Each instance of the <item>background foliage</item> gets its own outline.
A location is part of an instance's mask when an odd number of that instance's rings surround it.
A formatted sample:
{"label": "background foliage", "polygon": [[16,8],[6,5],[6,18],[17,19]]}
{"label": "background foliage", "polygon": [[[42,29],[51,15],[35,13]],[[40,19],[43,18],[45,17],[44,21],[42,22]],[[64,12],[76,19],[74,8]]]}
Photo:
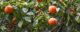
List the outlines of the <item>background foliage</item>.
{"label": "background foliage", "polygon": [[[61,0],[44,0],[40,3],[39,3],[35,0],[0,0],[0,32],[10,32],[8,31],[15,32],[80,32],[80,27],[79,29],[80,25],[80,10],[79,12],[80,8],[80,0],[65,0],[62,2],[59,1]],[[4,13],[4,8],[6,5],[10,5],[9,4],[13,6],[14,7],[14,11],[13,14],[8,14]],[[57,18],[59,23],[57,24],[59,25],[53,26],[48,25],[48,23],[47,22],[49,18],[50,18],[53,17]],[[49,15],[48,8],[50,5],[54,5],[57,6],[57,13],[55,14],[50,14]],[[16,19],[16,25],[8,25],[11,23],[12,19],[15,15]],[[39,10],[37,12],[35,8],[38,7]]]}

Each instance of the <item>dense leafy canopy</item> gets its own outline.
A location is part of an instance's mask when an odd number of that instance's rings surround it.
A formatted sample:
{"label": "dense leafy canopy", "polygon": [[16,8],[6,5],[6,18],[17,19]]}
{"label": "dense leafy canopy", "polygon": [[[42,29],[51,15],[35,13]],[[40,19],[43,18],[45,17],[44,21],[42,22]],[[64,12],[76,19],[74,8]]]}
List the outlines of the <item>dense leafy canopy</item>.
{"label": "dense leafy canopy", "polygon": [[[80,27],[79,29],[80,25],[80,10],[79,12],[80,8],[80,0],[0,0],[0,32],[80,32]],[[4,8],[8,5],[11,5],[13,7],[13,11],[12,12],[14,13],[8,14],[4,12]],[[53,17],[56,18],[58,22],[58,24],[54,26],[55,25],[49,25],[48,22],[49,19]],[[54,14],[49,12],[49,6],[56,6],[56,13],[54,13]],[[54,10],[53,8],[52,10]]]}

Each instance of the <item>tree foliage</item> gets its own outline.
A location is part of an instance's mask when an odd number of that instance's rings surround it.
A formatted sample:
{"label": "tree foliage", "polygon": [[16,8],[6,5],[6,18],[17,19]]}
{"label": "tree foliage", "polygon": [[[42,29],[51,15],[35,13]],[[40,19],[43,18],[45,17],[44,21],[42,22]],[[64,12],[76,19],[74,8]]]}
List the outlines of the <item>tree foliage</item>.
{"label": "tree foliage", "polygon": [[[36,1],[38,0],[0,0],[0,32],[80,32],[80,27],[79,29],[80,25],[80,10],[79,12],[80,8],[80,0],[41,0],[43,1],[39,3],[39,2]],[[8,5],[12,5],[14,9],[12,14],[8,14],[4,12],[5,5],[6,7]],[[52,18],[52,17],[56,18],[58,21],[58,25],[54,25],[56,26],[52,25],[54,26],[48,24],[48,19]],[[57,8],[57,13],[53,14],[49,13],[48,9],[50,5],[51,6],[52,5],[55,5]],[[14,20],[16,21],[13,21]]]}

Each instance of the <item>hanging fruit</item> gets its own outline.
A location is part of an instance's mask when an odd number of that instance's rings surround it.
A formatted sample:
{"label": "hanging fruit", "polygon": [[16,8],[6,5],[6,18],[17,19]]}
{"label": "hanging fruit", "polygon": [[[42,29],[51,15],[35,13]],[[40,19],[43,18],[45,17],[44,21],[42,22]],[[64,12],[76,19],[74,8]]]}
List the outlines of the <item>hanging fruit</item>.
{"label": "hanging fruit", "polygon": [[44,0],[37,0],[38,3],[40,3]]}
{"label": "hanging fruit", "polygon": [[58,7],[54,6],[49,6],[48,11],[49,9],[49,13],[51,13],[55,14],[57,12],[56,8]]}
{"label": "hanging fruit", "polygon": [[48,24],[51,25],[57,25],[58,23],[57,19],[55,18],[51,18],[48,20]]}
{"label": "hanging fruit", "polygon": [[5,5],[4,12],[9,14],[13,13],[13,6],[9,5],[7,5],[6,7]]}

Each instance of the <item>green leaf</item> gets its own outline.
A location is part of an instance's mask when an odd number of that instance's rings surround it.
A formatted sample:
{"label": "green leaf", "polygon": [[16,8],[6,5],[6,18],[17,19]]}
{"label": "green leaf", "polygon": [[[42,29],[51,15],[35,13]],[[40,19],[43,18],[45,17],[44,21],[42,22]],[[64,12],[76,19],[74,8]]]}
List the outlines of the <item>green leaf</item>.
{"label": "green leaf", "polygon": [[27,15],[34,15],[34,13],[32,12],[28,12]]}
{"label": "green leaf", "polygon": [[6,25],[2,25],[0,28],[2,29],[0,30],[3,30],[8,29],[4,26]]}
{"label": "green leaf", "polygon": [[33,25],[34,28],[38,23],[38,19],[35,19]]}
{"label": "green leaf", "polygon": [[23,23],[22,19],[20,22],[19,20],[18,27],[21,28],[23,24]]}
{"label": "green leaf", "polygon": [[72,32],[80,32],[80,31],[76,30],[78,29],[73,29]]}
{"label": "green leaf", "polygon": [[76,16],[75,19],[77,22],[78,23],[80,23],[80,16]]}
{"label": "green leaf", "polygon": [[29,3],[26,2],[22,3],[22,4],[27,6],[28,4]]}
{"label": "green leaf", "polygon": [[31,22],[31,20],[29,16],[25,16],[27,17],[23,17],[24,20],[28,22]]}

